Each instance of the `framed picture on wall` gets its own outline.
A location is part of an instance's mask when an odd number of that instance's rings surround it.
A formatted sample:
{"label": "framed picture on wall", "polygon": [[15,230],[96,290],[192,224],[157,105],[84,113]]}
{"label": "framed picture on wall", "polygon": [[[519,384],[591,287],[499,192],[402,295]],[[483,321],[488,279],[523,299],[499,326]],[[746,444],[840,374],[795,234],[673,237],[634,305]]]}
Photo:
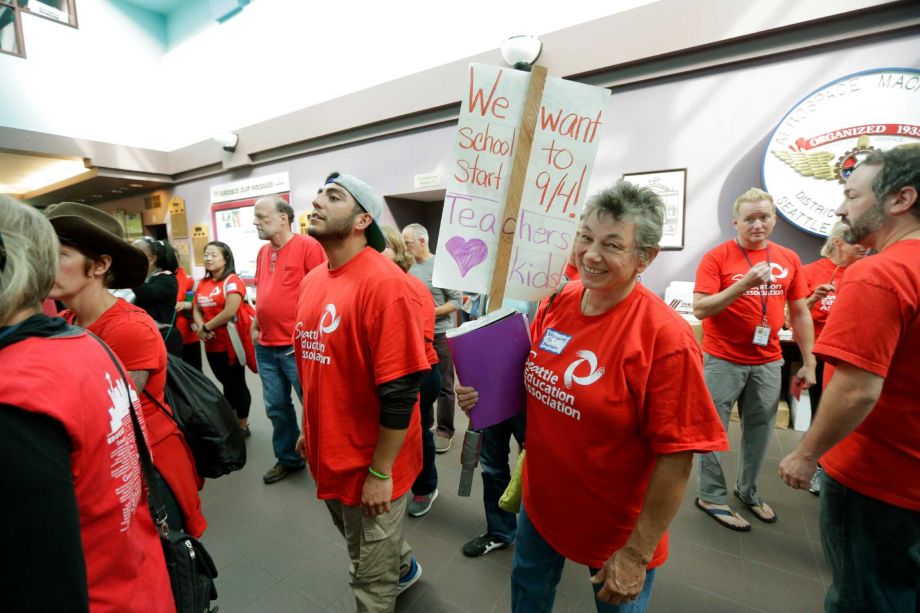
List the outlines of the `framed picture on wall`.
{"label": "framed picture on wall", "polygon": [[623,173],[623,179],[640,187],[647,187],[660,196],[665,204],[665,215],[662,239],[660,245],[662,250],[680,250],[684,248],[684,227],[686,200],[686,185],[687,169],[670,169],[649,172],[633,173]]}

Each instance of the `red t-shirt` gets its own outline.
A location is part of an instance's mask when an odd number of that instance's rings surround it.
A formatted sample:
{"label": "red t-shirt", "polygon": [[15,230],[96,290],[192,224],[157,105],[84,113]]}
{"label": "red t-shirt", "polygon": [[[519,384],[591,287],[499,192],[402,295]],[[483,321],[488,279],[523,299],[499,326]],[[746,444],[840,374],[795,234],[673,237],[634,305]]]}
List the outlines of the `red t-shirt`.
{"label": "red t-shirt", "polygon": [[95,612],[138,612],[167,613],[175,610],[161,544],[147,506],[137,446],[129,411],[129,402],[133,402],[143,429],[143,419],[132,384],[127,388],[115,364],[97,341],[82,333],[74,336],[26,339],[5,348],[0,353],[5,375],[0,378],[0,403],[53,418],[64,427],[71,441],[71,465],[75,497],[78,508],[90,609]]}
{"label": "red t-shirt", "polygon": [[434,348],[435,311],[435,304],[433,296],[431,292],[423,282],[412,274],[407,274],[407,280],[417,298],[420,311],[420,315],[418,320],[423,335],[425,354],[429,364],[433,366],[439,362],[437,354]]}
{"label": "red t-shirt", "polygon": [[821,464],[831,476],[853,490],[899,507],[920,511],[920,394],[917,383],[917,366],[920,360],[920,240],[901,240],[879,253],[851,265],[820,340],[815,347],[815,353],[830,363],[846,362],[885,379],[881,394],[871,411],[858,427],[822,457]]}
{"label": "red t-shirt", "polygon": [[[206,323],[222,312],[226,305],[226,298],[224,292],[226,286],[226,293],[231,294],[235,293],[240,295],[245,299],[246,291],[245,284],[237,274],[230,274],[223,281],[218,281],[210,277],[203,278],[199,283],[195,297],[204,322]],[[233,353],[228,334],[225,324],[211,330],[215,333],[213,338],[205,342],[205,351],[210,353],[227,352]]]}
{"label": "red t-shirt", "polygon": [[[380,406],[376,387],[406,375],[430,370],[424,351],[424,341],[417,322],[418,306],[406,274],[379,252],[366,248],[341,267],[331,270],[326,266],[315,267],[302,281],[299,291],[293,340],[299,376],[303,389],[304,432],[309,467],[317,484],[317,496],[321,499],[337,499],[348,505],[357,506],[378,439]],[[417,401],[408,431],[392,470],[394,500],[408,491],[422,467],[420,418]]]}
{"label": "red t-shirt", "polygon": [[[105,342],[119,358],[128,371],[149,371],[148,379],[140,398],[142,409],[150,439],[154,463],[175,496],[182,511],[186,531],[196,537],[202,534],[207,524],[202,512],[198,492],[203,486],[203,481],[197,474],[193,456],[174,420],[165,414],[147,394],[151,395],[167,410],[172,410],[165,402],[164,390],[166,379],[167,356],[164,341],[152,318],[142,309],[121,299],[86,328]],[[65,319],[72,324],[76,316],[65,310]]]}
{"label": "red t-shirt", "polygon": [[258,252],[255,282],[257,291],[256,314],[259,326],[259,344],[266,346],[287,346],[291,343],[298,288],[305,275],[313,268],[325,262],[325,253],[320,244],[312,237],[295,234],[284,246],[277,250],[269,243],[262,246]]}
{"label": "red t-shirt", "polygon": [[[176,317],[175,326],[180,332],[183,344],[199,343],[199,338],[195,332],[191,330],[191,310],[178,311]],[[181,267],[177,269],[176,276],[178,287],[177,298],[177,302],[183,302],[187,300],[187,292],[193,290],[194,286],[194,281]]]}
{"label": "red t-shirt", "polygon": [[[782,355],[778,334],[785,321],[785,307],[787,302],[806,298],[809,294],[798,255],[793,251],[771,242],[767,248],[758,250],[742,249],[734,238],[705,253],[697,271],[694,292],[711,295],[721,292],[741,279],[755,263],[770,261],[773,272],[770,283],[751,288],[721,312],[703,320],[703,352],[737,364],[758,365],[781,359]],[[766,299],[768,324],[771,330],[768,345],[762,346],[753,344],[755,329],[760,325],[763,317],[762,298]]]}
{"label": "red t-shirt", "polygon": [[[806,279],[810,296],[818,286],[825,284],[832,284],[839,290],[847,267],[839,267],[828,258],[821,258],[820,260],[804,265],[802,269]],[[818,300],[811,306],[811,312],[814,328],[814,337],[816,342],[823,330],[830,311],[837,297],[837,292],[831,292],[823,298]]]}
{"label": "red t-shirt", "polygon": [[[658,454],[728,450],[728,441],[705,384],[700,350],[688,323],[641,284],[609,312],[595,316],[584,316],[579,308],[584,289],[580,281],[569,281],[546,313],[545,300],[531,328],[533,344],[525,370],[527,397],[526,455],[522,496],[529,517],[545,540],[566,558],[597,568],[625,544],[638,519]],[[667,534],[659,544],[649,567],[661,565],[667,557]]]}

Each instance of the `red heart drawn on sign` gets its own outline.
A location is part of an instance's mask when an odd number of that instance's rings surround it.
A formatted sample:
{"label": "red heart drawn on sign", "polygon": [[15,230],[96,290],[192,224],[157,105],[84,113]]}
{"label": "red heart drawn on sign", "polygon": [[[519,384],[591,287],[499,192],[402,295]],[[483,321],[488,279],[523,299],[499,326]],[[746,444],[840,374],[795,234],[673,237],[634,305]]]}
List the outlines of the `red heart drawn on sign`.
{"label": "red heart drawn on sign", "polygon": [[448,240],[446,244],[446,248],[457,264],[463,277],[473,268],[485,260],[488,253],[488,248],[486,244],[483,240],[476,238],[466,240],[459,236],[455,236]]}

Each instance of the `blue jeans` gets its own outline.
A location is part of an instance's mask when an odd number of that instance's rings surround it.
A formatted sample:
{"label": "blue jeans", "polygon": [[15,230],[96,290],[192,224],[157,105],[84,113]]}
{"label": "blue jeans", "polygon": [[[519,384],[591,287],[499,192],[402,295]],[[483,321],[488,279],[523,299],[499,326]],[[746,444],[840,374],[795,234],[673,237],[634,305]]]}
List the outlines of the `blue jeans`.
{"label": "blue jeans", "polygon": [[825,597],[825,611],[831,612],[882,611],[896,613],[913,613],[920,610],[920,512],[908,510],[859,493],[835,480],[825,472],[822,482],[819,506],[820,529],[823,551],[832,573],[833,582]]}
{"label": "blue jeans", "polygon": [[509,543],[514,541],[517,522],[515,514],[506,512],[499,507],[498,502],[510,482],[511,472],[509,465],[510,443],[512,436],[523,446],[526,426],[525,412],[523,411],[517,415],[502,422],[484,429],[480,455],[480,463],[482,471],[484,504],[487,523],[487,532]]}
{"label": "blue jeans", "polygon": [[263,388],[263,398],[267,415],[273,424],[272,446],[278,462],[289,467],[299,467],[304,465],[304,461],[295,451],[296,442],[300,433],[300,429],[291,395],[292,385],[302,404],[302,390],[298,379],[294,354],[286,355],[292,351],[292,346],[275,347],[271,346],[263,346],[257,343],[255,347],[256,360]]}
{"label": "blue jeans", "polygon": [[420,411],[422,434],[423,466],[421,471],[412,486],[412,494],[419,496],[424,496],[432,493],[437,487],[438,475],[435,463],[436,454],[434,436],[430,429],[433,424],[434,414],[433,404],[437,399],[441,386],[441,376],[437,363],[421,380],[420,389]]}
{"label": "blue jeans", "polygon": [[[522,504],[518,523],[517,538],[513,560],[511,582],[511,608],[514,613],[540,613],[552,611],[557,587],[561,577],[566,558],[554,550],[543,538],[530,521]],[[644,587],[638,598],[631,602],[615,605],[600,602],[595,597],[595,603],[598,613],[641,613],[646,610],[655,576],[655,568],[647,571]],[[601,585],[593,585],[595,595],[601,590]],[[590,568],[592,577],[600,569]]]}

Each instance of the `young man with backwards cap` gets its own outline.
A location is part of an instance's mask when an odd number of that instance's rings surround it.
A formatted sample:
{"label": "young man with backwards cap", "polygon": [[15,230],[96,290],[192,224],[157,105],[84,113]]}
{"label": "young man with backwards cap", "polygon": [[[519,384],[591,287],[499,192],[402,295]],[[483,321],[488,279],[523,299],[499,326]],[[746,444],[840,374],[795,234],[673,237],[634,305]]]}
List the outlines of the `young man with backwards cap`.
{"label": "young man with backwards cap", "polygon": [[419,380],[429,368],[424,351],[424,340],[415,319],[419,306],[402,270],[381,254],[386,244],[378,223],[383,211],[383,200],[370,186],[354,176],[332,173],[314,201],[309,234],[322,244],[329,264],[314,268],[299,285],[293,341],[303,396],[303,432],[296,444],[317,483],[317,497],[325,501],[335,525],[346,541],[351,564],[350,575],[358,611],[393,611],[397,595],[416,582],[422,572],[402,534],[409,489],[422,467],[421,431],[418,407]]}

